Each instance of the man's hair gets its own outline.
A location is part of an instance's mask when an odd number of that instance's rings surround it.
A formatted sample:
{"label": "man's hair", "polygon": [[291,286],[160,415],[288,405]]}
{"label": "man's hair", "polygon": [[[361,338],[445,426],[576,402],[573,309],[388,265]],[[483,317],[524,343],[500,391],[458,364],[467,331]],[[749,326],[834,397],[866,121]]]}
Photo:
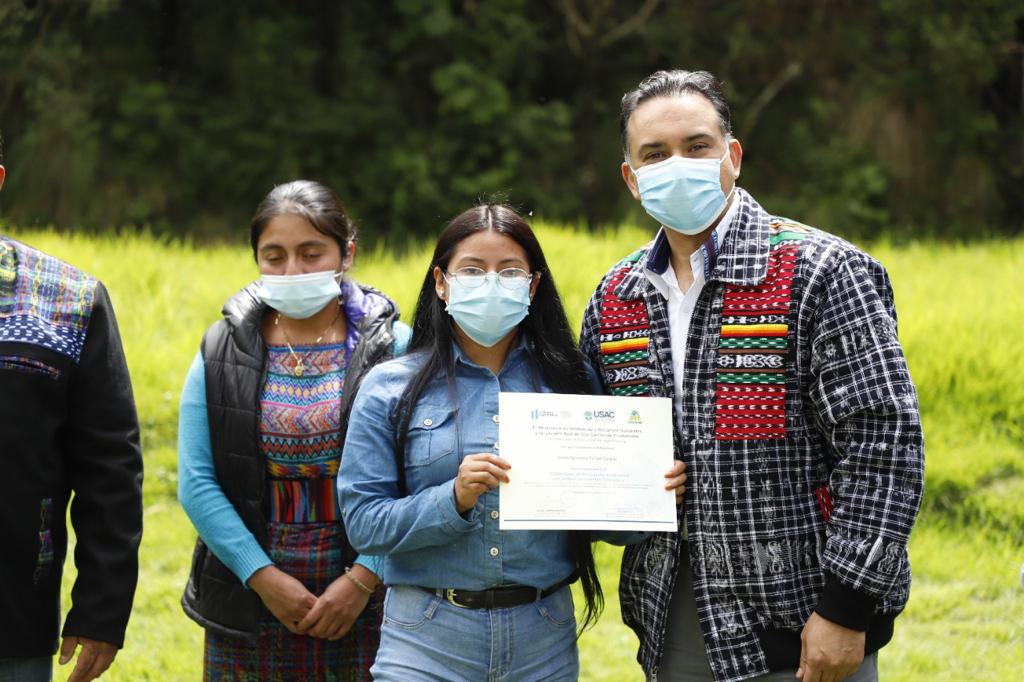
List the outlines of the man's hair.
{"label": "man's hair", "polygon": [[624,94],[621,101],[620,132],[624,156],[629,162],[629,152],[627,126],[632,115],[639,105],[650,99],[688,94],[700,94],[709,100],[718,114],[721,131],[727,139],[732,134],[730,109],[722,93],[721,84],[716,77],[707,71],[659,70],[641,81],[637,88]]}

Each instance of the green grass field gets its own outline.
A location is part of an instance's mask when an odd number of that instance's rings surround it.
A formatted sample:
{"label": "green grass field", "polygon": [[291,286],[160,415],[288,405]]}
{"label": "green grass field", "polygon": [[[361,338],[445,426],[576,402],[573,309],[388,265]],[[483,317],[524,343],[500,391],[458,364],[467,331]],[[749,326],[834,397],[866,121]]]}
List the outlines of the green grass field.
{"label": "green grass field", "polygon": [[[960,246],[921,243],[899,248],[879,243],[867,249],[887,265],[895,287],[901,335],[921,398],[927,447],[925,507],[910,543],[914,581],[909,607],[897,622],[895,640],[880,655],[883,680],[1014,680],[1024,668],[1024,595],[1018,574],[1024,558],[1024,382],[1020,381],[1024,346],[1024,298],[1019,291],[1024,264],[1024,239]],[[3,231],[92,272],[107,283],[118,315],[143,426],[146,524],[141,554],[142,572],[125,648],[105,680],[194,680],[201,675],[202,631],[182,614],[178,602],[188,568],[194,531],[175,500],[177,403],[182,380],[205,328],[218,317],[222,301],[257,275],[250,255],[244,247],[199,247],[140,235],[83,237],[7,228]],[[649,237],[632,227],[598,235],[542,225],[538,230],[573,324],[577,326],[586,301],[605,268]],[[621,681],[643,679],[634,661],[636,638],[620,623],[616,596],[619,549],[604,546],[597,550],[609,606],[599,624],[580,641],[584,680]],[[381,247],[373,253],[359,253],[354,276],[395,296],[407,320],[428,259],[426,248],[414,249],[398,260]],[[69,561],[65,585],[74,574]],[[70,666],[55,678],[65,680]]]}

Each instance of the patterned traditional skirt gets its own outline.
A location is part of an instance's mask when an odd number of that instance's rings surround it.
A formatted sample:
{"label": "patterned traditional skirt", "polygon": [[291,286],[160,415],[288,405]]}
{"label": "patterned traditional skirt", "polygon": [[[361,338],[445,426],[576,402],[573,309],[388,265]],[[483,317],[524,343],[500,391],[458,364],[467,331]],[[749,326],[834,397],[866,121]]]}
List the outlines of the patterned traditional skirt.
{"label": "patterned traditional skirt", "polygon": [[[372,597],[361,615],[342,639],[334,642],[290,633],[269,611],[264,608],[257,639],[236,638],[206,631],[204,656],[204,681],[232,680],[247,682],[335,681],[342,682],[370,680],[370,671],[379,642],[383,595],[378,593]],[[270,557],[276,567],[299,580],[316,596],[321,595],[328,585],[344,573],[340,538],[341,528],[339,523],[313,524],[286,524],[272,523],[268,526],[270,534]]]}

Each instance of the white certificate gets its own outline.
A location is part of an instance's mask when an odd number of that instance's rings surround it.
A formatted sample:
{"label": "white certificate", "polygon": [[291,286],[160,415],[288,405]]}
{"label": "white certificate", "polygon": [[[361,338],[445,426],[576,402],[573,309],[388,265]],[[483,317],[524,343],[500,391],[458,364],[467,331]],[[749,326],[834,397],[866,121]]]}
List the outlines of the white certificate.
{"label": "white certificate", "polygon": [[510,483],[500,485],[500,529],[570,529],[676,531],[677,527],[674,492],[665,490],[665,474],[673,465],[671,400],[666,398],[596,396],[502,392],[499,397],[499,454],[511,464]]}

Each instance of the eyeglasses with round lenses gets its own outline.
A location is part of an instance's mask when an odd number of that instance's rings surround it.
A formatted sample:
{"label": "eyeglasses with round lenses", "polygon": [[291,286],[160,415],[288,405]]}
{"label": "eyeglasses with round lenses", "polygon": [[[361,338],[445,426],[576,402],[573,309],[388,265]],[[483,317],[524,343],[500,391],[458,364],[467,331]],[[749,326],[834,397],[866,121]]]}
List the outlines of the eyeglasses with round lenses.
{"label": "eyeglasses with round lenses", "polygon": [[533,274],[519,268],[507,268],[497,272],[488,272],[479,267],[467,266],[453,272],[447,273],[447,277],[456,281],[462,286],[469,288],[477,288],[483,285],[488,278],[495,277],[500,285],[509,289],[516,289],[528,284],[533,279]]}

